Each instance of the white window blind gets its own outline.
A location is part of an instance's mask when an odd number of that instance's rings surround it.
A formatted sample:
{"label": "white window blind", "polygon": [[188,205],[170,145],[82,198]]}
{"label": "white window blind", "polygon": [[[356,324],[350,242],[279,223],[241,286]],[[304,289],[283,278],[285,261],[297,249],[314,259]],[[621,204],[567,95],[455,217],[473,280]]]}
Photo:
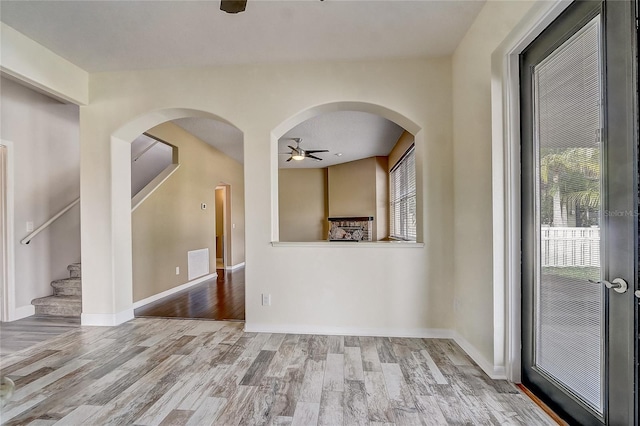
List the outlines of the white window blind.
{"label": "white window blind", "polygon": [[603,278],[600,260],[600,213],[602,159],[600,138],[602,123],[602,62],[600,16],[597,16],[534,68],[534,114],[537,148],[537,182],[536,195],[538,232],[537,280],[535,288],[535,363],[537,370],[548,376],[598,412],[603,414],[605,405],[603,390],[605,371],[603,367],[604,341],[603,329],[604,295],[602,285],[593,283]]}
{"label": "white window blind", "polygon": [[411,241],[416,241],[416,193],[415,162],[414,147],[412,146],[390,172],[390,233],[391,237]]}

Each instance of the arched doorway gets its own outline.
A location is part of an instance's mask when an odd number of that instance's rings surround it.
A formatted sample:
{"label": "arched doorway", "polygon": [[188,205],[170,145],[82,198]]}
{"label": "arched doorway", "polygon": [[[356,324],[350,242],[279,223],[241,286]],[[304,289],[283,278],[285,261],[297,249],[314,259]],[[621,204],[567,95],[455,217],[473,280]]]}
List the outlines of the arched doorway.
{"label": "arched doorway", "polygon": [[[221,117],[206,111],[182,108],[169,108],[146,113],[130,121],[111,134],[111,214],[113,255],[111,272],[113,282],[117,284],[117,291],[113,292],[113,304],[117,313],[112,315],[103,314],[83,314],[83,323],[98,325],[115,325],[133,318],[134,298],[133,275],[133,253],[131,203],[131,143],[141,134],[164,123],[175,120],[187,118],[197,118],[214,120],[238,128]],[[238,221],[236,228],[243,248],[244,244],[244,224],[242,219],[242,224]],[[193,281],[187,277],[188,272],[175,267],[176,275],[181,274],[185,281]],[[238,199],[244,201],[243,184],[235,190]],[[219,180],[209,182],[212,201],[215,195],[215,188]],[[210,254],[213,259],[209,266],[215,271],[215,250]],[[197,209],[204,211],[207,203],[197,203]],[[215,236],[211,234],[211,248],[215,249]],[[210,211],[215,211],[213,201]],[[212,227],[216,223],[212,218]]]}

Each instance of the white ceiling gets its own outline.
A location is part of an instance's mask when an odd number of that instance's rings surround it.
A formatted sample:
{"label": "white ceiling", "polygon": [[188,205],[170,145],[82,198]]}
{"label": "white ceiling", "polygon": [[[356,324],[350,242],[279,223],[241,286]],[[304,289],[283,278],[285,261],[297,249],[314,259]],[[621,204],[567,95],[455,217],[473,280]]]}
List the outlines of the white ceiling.
{"label": "white ceiling", "polygon": [[372,59],[402,57],[440,56],[452,53],[483,5],[485,1],[373,0],[292,0],[286,1],[264,0],[248,0],[246,11],[236,15],[227,14],[219,10],[219,1],[115,1],[15,1],[1,0],[0,5],[0,20],[89,72],[203,66],[246,63]]}
{"label": "white ceiling", "polygon": [[[382,0],[249,0],[245,12],[233,16],[220,11],[218,0],[141,0],[20,1],[0,0],[0,20],[89,72],[205,66],[249,63],[369,59],[440,56],[452,53],[483,6],[484,1]],[[322,167],[372,156],[386,156],[402,132],[402,128],[383,118],[362,112],[338,112],[317,116],[299,125],[283,136],[302,138],[302,149],[329,149],[330,153],[321,153],[322,162],[308,160],[286,162],[288,155],[279,155],[279,167]],[[188,118],[174,121],[181,127],[238,161],[243,163],[243,134],[234,127],[215,120]],[[292,141],[280,140],[278,152],[287,152]]]}
{"label": "white ceiling", "polygon": [[370,113],[350,111],[340,111],[316,116],[299,124],[286,133],[278,142],[279,153],[287,153],[291,151],[287,146],[296,146],[294,142],[286,138],[302,138],[300,146],[303,150],[328,149],[329,153],[318,153],[313,155],[323,159],[319,161],[307,158],[303,160],[286,162],[290,155],[279,155],[279,168],[319,168],[370,157],[375,156],[387,156],[404,130],[396,124],[382,117]]}

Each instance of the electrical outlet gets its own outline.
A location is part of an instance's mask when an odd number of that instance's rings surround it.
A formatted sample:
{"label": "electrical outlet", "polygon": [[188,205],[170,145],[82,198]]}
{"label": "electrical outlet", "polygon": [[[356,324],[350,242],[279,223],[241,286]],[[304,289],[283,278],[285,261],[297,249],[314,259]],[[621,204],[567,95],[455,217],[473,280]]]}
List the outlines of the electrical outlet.
{"label": "electrical outlet", "polygon": [[178,265],[175,269],[176,276],[177,275],[181,274],[180,273],[180,269]]}
{"label": "electrical outlet", "polygon": [[269,294],[264,294],[263,292],[262,297],[262,305],[265,306],[270,306],[271,304],[271,295]]}
{"label": "electrical outlet", "polygon": [[26,221],[26,232],[32,232],[34,229],[34,223],[32,221],[28,221],[27,223]]}

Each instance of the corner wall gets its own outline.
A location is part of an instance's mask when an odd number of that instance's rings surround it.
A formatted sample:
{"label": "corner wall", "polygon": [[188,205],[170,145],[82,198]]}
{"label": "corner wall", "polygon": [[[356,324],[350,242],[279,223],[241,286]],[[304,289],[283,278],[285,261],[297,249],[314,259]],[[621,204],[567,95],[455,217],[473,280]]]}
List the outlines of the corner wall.
{"label": "corner wall", "polygon": [[[451,58],[378,61],[324,62],[283,67],[278,64],[235,66],[202,69],[160,70],[91,74],[92,103],[81,111],[82,176],[83,212],[83,262],[90,262],[83,291],[84,323],[117,323],[126,318],[132,305],[131,290],[127,281],[130,217],[124,214],[126,178],[113,174],[131,159],[124,145],[134,139],[133,126],[138,132],[144,123],[160,124],[169,115],[176,118],[197,114],[212,114],[223,118],[244,132],[246,216],[246,327],[255,331],[294,329],[358,331],[423,336],[452,326],[451,263],[452,220],[451,143]],[[271,244],[273,232],[277,227],[277,130],[290,119],[305,120],[305,112],[324,105],[348,104],[374,111],[389,111],[404,124],[411,123],[416,134],[416,168],[418,187],[424,193],[418,219],[420,237],[424,235],[424,243],[399,245],[376,243],[372,246],[291,246]],[[271,294],[272,306],[261,306],[261,293]]]}
{"label": "corner wall", "polygon": [[295,168],[293,169],[279,169],[278,181],[279,185],[279,221],[280,241],[300,242],[305,241],[319,241],[327,239],[328,226],[327,221],[327,168]]}
{"label": "corner wall", "polygon": [[80,196],[80,167],[79,110],[77,106],[64,104],[3,77],[0,81],[1,91],[1,138],[13,142],[14,168],[14,216],[15,294],[16,316],[21,317],[33,315],[32,299],[52,295],[51,280],[68,277],[67,264],[80,262],[80,210],[77,205],[33,239],[29,245],[21,245],[19,241],[29,234],[26,230],[26,223],[32,221],[35,229]]}
{"label": "corner wall", "polygon": [[389,238],[389,188],[388,157],[375,157],[376,195],[376,214],[375,216],[377,224],[377,240],[383,240]]}
{"label": "corner wall", "polygon": [[453,55],[453,105],[454,243],[454,303],[456,332],[472,346],[464,350],[474,349],[486,360],[488,365],[496,367],[494,360],[503,360],[503,354],[494,353],[493,276],[492,242],[493,238],[492,198],[491,57],[492,53],[532,6],[535,2],[521,1],[491,1],[486,3]]}
{"label": "corner wall", "polygon": [[392,149],[388,156],[388,173],[392,169],[414,143],[415,139],[413,135],[406,131],[404,131]]}
{"label": "corner wall", "polygon": [[[231,237],[231,261],[233,265],[244,262],[244,185],[242,165],[174,124],[168,122],[150,129],[148,133],[177,147],[180,167],[132,213],[133,273],[133,300],[136,302],[188,282],[187,251],[209,248],[209,274],[216,271],[216,248],[215,187],[221,183],[229,184],[231,192],[231,222],[235,225]],[[201,210],[201,203],[207,203],[207,209]],[[175,274],[175,267],[180,267],[180,275]]]}
{"label": "corner wall", "polygon": [[328,204],[329,217],[360,217],[369,216],[374,217],[372,241],[377,241],[377,227],[378,221],[376,200],[377,192],[376,157],[370,157],[363,159],[339,164],[328,167]]}

